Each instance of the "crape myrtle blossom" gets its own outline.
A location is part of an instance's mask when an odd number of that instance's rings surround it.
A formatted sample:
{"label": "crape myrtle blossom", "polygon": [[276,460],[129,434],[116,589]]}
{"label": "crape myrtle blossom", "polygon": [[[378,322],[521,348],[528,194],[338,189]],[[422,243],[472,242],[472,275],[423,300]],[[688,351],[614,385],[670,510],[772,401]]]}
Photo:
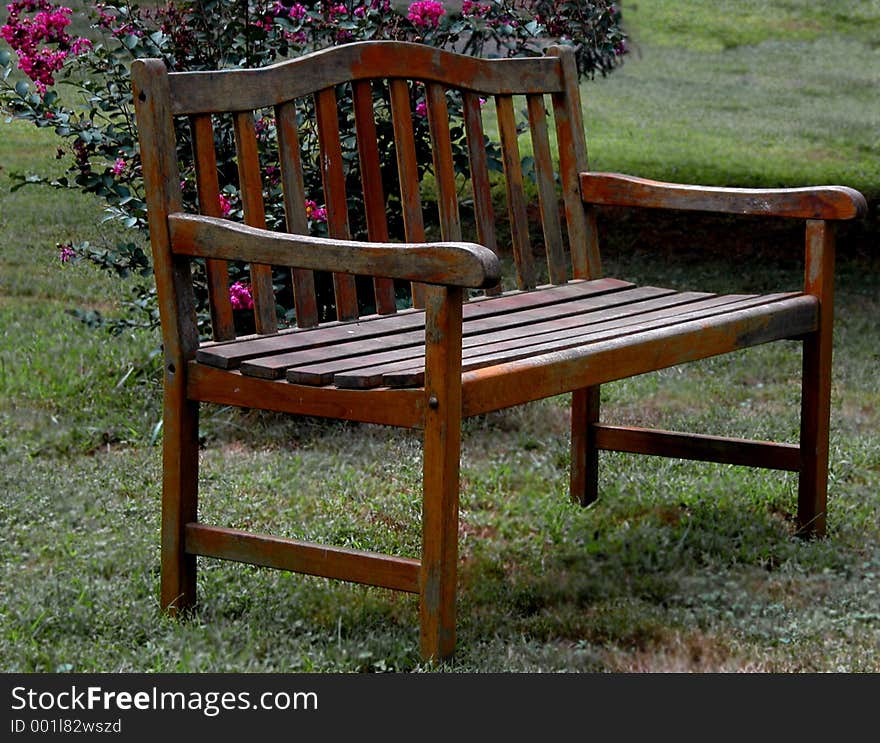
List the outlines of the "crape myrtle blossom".
{"label": "crape myrtle blossom", "polygon": [[[393,4],[388,0],[217,0],[206,15],[202,0],[163,0],[157,3],[132,3],[128,0],[88,0],[75,6],[68,0],[2,0],[7,12],[0,23],[0,107],[6,115],[49,130],[68,144],[58,152],[66,167],[61,176],[10,174],[15,182],[79,190],[105,202],[108,217],[143,233],[148,229],[131,86],[131,64],[135,59],[160,58],[172,72],[259,67],[346,42],[367,39],[418,43],[484,57],[486,44],[499,46],[508,57],[535,53],[534,39],[557,40],[548,25],[565,32],[582,76],[612,70],[626,51],[618,10],[610,0],[467,0],[447,5],[445,0],[407,0]],[[267,223],[274,227],[286,224],[280,163],[278,159],[278,126],[266,109],[254,113]],[[215,140],[219,193],[205,211],[228,218],[240,218],[242,210],[234,143],[218,125]],[[125,240],[103,250],[89,250],[74,244],[55,251],[64,264],[87,260],[116,275],[149,271],[149,258]],[[182,204],[187,211],[199,209],[192,150],[192,129],[181,119],[178,134]],[[429,152],[428,108],[423,90],[412,88],[413,132],[419,152]],[[155,294],[147,282],[138,289],[138,302],[130,304],[139,324],[156,325]],[[310,233],[326,234],[327,210],[319,198],[301,207],[307,214]],[[320,155],[317,131],[305,125],[299,131],[302,156],[312,162]],[[320,169],[305,168],[306,194],[321,194]],[[362,208],[352,202],[352,237],[367,234]],[[94,44],[74,31],[81,14],[91,17]],[[307,98],[296,102],[297,116],[312,121],[314,102]],[[350,94],[339,98],[340,121],[352,121]],[[449,97],[449,121],[458,122],[462,116],[459,98]],[[453,142],[455,164],[466,160],[465,143]],[[400,218],[400,204],[391,198],[386,205],[390,218]],[[196,294],[201,323],[207,292]],[[232,267],[230,283],[243,279],[241,267]],[[343,152],[354,151],[356,143],[343,135]],[[377,125],[390,126],[389,120],[379,111]],[[389,102],[374,96],[379,109]],[[386,141],[387,132],[379,130],[379,142]],[[358,202],[356,190],[348,199]]]}
{"label": "crape myrtle blossom", "polygon": [[446,11],[442,2],[437,2],[433,0],[418,0],[409,6],[407,19],[415,26],[422,29],[436,29],[439,25],[441,16],[445,15]]}
{"label": "crape myrtle blossom", "polygon": [[[6,6],[8,13],[7,22],[0,29],[0,35],[18,55],[18,66],[34,83],[39,93],[44,94],[48,87],[55,84],[55,73],[59,72],[70,55],[75,56],[91,48],[91,43],[87,38],[69,36],[66,29],[71,23],[72,8],[57,6],[47,0],[19,0]],[[22,14],[33,13],[31,18]],[[48,46],[53,44],[56,48],[52,49]]]}
{"label": "crape myrtle blossom", "polygon": [[229,296],[231,305],[233,310],[246,310],[253,309],[254,303],[250,287],[244,282],[238,281],[229,286]]}

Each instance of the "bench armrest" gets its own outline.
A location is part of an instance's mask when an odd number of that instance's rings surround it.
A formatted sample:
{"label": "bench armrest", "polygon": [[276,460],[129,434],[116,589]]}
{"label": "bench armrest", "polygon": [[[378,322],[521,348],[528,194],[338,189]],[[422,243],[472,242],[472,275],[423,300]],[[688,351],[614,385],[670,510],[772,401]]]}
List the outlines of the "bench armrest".
{"label": "bench armrest", "polygon": [[500,277],[500,266],[497,256],[486,246],[465,242],[417,243],[379,243],[323,238],[261,229],[223,219],[186,213],[172,213],[168,218],[173,253],[187,256],[240,261],[350,274],[358,274],[432,284],[473,288],[483,288],[495,285]]}
{"label": "bench armrest", "polygon": [[662,208],[680,210],[707,211],[743,215],[758,215],[825,220],[845,220],[867,215],[867,204],[863,195],[854,189],[841,186],[824,186],[778,189],[754,189],[711,187],[660,182],[617,173],[584,172],[579,175],[582,200],[590,204]]}

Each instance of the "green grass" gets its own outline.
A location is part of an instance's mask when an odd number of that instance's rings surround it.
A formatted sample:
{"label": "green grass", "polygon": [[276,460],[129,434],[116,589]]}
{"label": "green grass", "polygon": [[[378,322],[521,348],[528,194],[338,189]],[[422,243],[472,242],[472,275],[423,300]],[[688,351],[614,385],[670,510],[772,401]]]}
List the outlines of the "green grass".
{"label": "green grass", "polygon": [[[880,671],[880,353],[880,278],[875,220],[841,230],[833,390],[829,538],[804,543],[792,535],[797,482],[792,475],[626,455],[601,455],[601,502],[582,510],[567,502],[568,435],[565,397],[471,420],[466,424],[462,465],[461,583],[456,671]],[[83,265],[60,265],[55,242],[99,238],[101,209],[75,194],[8,188],[9,171],[52,172],[56,142],[50,133],[0,123],[0,523],[0,668],[5,671],[426,671],[417,658],[417,604],[411,596],[226,563],[201,562],[200,610],[190,622],[164,619],[157,605],[160,451],[152,442],[161,407],[155,335],[136,330],[113,338],[85,327],[68,313],[74,307],[119,313],[132,289]],[[880,67],[868,39],[880,13],[875,3],[839,3],[841,14],[821,19],[811,3],[703,3],[691,2],[624,5],[638,49],[609,79],[585,84],[592,165],[655,177],[738,185],[836,181],[879,194],[876,141],[877,107],[865,89]],[[421,453],[416,436],[389,429],[207,408],[203,418],[201,508],[205,519],[232,526],[409,555],[418,554]],[[603,397],[610,421],[795,441],[800,348],[791,342],[607,385]],[[608,211],[602,215],[607,273],[669,285],[729,290],[798,286],[801,232],[795,227],[688,217],[672,221]]]}
{"label": "green grass", "polygon": [[[606,78],[583,84],[591,168],[629,172],[651,178],[719,185],[770,187],[842,182],[877,197],[880,145],[877,135],[880,105],[876,96],[880,54],[876,31],[880,22],[880,5],[876,2],[799,3],[705,3],[691,2],[640,2],[625,13],[634,42],[622,68]],[[720,44],[729,34],[737,40]]]}

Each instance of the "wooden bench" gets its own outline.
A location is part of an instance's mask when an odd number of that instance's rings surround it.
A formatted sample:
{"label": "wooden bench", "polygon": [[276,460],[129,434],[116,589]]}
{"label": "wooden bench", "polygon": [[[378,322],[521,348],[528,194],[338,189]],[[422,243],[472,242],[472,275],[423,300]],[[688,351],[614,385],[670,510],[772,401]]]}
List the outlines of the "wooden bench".
{"label": "wooden bench", "polygon": [[[699,188],[589,171],[575,65],[570,49],[555,46],[539,59],[481,60],[397,42],[365,42],[326,50],[263,69],[169,74],[159,60],[136,61],[132,69],[165,355],[164,454],[161,604],[172,613],[194,606],[197,556],[210,556],[419,593],[423,657],[446,658],[454,651],[461,419],[555,395],[571,393],[571,497],[584,505],[597,497],[597,451],[608,449],[787,470],[799,473],[798,518],[802,533],[821,535],[825,529],[830,397],[834,220],[857,218],[867,208],[861,194],[841,186],[771,190]],[[421,429],[424,444],[422,551],[419,557],[391,556],[233,530],[198,521],[198,409],[205,402]],[[642,286],[602,276],[594,205],[620,205],[805,219],[804,291],[725,295]],[[800,445],[749,441],[601,424],[598,387],[603,383],[780,339],[804,341]],[[288,232],[267,230],[254,112],[273,112]],[[368,240],[351,240],[346,177],[337,95],[351,95]],[[427,243],[413,129],[415,95],[426,100],[441,235]],[[500,136],[511,244],[497,245],[480,96],[494,102]],[[232,121],[244,223],[221,218],[214,140],[219,127]],[[460,96],[471,173],[467,190],[479,244],[461,241],[460,182],[454,175],[448,96]],[[249,263],[256,334],[236,339],[228,291],[228,260]],[[174,123],[191,127],[201,214],[184,213]],[[305,194],[298,116],[316,112],[323,194]],[[524,97],[534,159],[537,208],[530,206],[521,166],[514,95]],[[210,292],[213,340],[199,341],[191,267],[203,258]],[[297,324],[279,330],[272,267],[290,267]],[[314,272],[332,272],[336,318],[320,323]],[[326,203],[328,238],[309,237],[305,199]],[[394,148],[379,148],[374,113],[378,100],[386,101],[393,125]],[[389,195],[400,201],[405,229],[391,242],[385,204]],[[528,220],[538,213],[547,267],[535,260]],[[367,289],[371,315],[360,317],[355,275],[376,277]],[[498,248],[514,259],[516,287],[502,287]],[[416,307],[396,310],[401,282],[411,282]],[[394,194],[386,193],[389,156],[397,174]],[[559,160],[551,155],[550,111]]]}

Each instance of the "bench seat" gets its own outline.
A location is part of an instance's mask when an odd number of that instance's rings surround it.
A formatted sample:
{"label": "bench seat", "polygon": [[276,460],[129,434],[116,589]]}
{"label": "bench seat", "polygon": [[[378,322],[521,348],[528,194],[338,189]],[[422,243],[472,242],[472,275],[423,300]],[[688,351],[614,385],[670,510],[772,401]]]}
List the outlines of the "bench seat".
{"label": "bench seat", "polygon": [[[523,361],[551,367],[562,355],[569,361],[613,348],[618,356],[630,349],[642,347],[648,338],[677,338],[677,345],[689,360],[782,338],[800,336],[816,329],[818,307],[815,297],[796,292],[767,294],[716,294],[640,286],[608,277],[486,298],[466,303],[463,308],[462,373]],[[241,376],[284,381],[298,385],[359,389],[419,387],[424,383],[425,353],[425,311],[413,310],[385,316],[374,316],[358,321],[220,343],[203,343],[196,355],[196,363],[224,370],[237,370]],[[708,326],[718,328],[719,344],[707,344],[703,336]]]}

